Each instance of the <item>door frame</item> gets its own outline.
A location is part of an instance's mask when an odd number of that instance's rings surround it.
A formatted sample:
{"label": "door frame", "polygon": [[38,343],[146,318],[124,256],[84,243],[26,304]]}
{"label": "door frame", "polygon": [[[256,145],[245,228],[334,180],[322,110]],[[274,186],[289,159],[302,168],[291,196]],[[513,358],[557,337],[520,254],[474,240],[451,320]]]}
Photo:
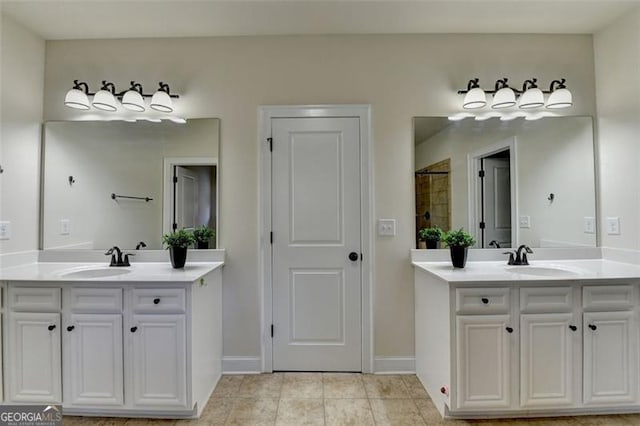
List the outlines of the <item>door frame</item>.
{"label": "door frame", "polygon": [[468,198],[468,208],[469,212],[468,221],[468,226],[469,232],[473,235],[477,242],[480,242],[479,217],[480,219],[482,209],[480,195],[480,182],[477,178],[479,172],[481,168],[480,161],[483,158],[504,150],[509,149],[510,155],[510,188],[511,196],[511,245],[514,249],[518,240],[519,242],[517,183],[517,166],[516,137],[511,137],[494,144],[486,146],[468,154],[467,158]]}
{"label": "door frame", "polygon": [[219,190],[220,186],[219,183],[220,171],[217,157],[165,157],[163,160],[163,207],[162,220],[163,234],[167,234],[173,232],[171,228],[171,219],[173,211],[172,205],[173,193],[173,185],[168,184],[172,176],[174,166],[207,166],[216,167],[216,244],[215,248],[219,248],[219,203],[220,197]]}
{"label": "door frame", "polygon": [[260,293],[261,323],[260,327],[261,345],[261,372],[273,372],[273,341],[271,337],[271,326],[273,322],[272,247],[270,243],[272,194],[271,192],[272,176],[270,150],[268,140],[272,135],[271,120],[277,118],[309,118],[313,117],[358,118],[360,133],[360,165],[361,187],[360,209],[361,213],[361,248],[363,255],[361,281],[361,366],[363,374],[373,372],[373,345],[374,341],[373,328],[373,261],[374,251],[372,239],[373,219],[373,198],[371,118],[371,105],[329,105],[271,106],[267,105],[258,107],[259,132],[258,136],[259,152],[258,168],[260,213],[259,223]]}

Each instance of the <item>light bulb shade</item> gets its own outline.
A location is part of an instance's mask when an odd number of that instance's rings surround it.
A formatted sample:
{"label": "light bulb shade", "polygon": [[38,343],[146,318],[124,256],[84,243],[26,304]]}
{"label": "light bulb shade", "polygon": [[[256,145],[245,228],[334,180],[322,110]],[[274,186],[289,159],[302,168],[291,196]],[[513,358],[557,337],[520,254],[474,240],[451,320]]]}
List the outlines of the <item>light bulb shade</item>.
{"label": "light bulb shade", "polygon": [[562,88],[556,90],[551,93],[547,101],[546,108],[553,109],[558,109],[571,107],[573,105],[572,96],[571,92],[567,88]]}
{"label": "light bulb shade", "polygon": [[484,107],[487,103],[486,99],[486,95],[483,89],[477,87],[469,90],[466,94],[463,103],[463,109],[476,109]]}
{"label": "light bulb shade", "polygon": [[503,87],[497,91],[494,95],[492,105],[492,109],[501,109],[511,107],[517,104],[516,103],[515,92],[511,88],[507,87]]}
{"label": "light bulb shade", "polygon": [[92,104],[95,108],[106,111],[112,112],[117,110],[116,102],[115,98],[113,94],[107,90],[99,90],[94,96]]}
{"label": "light bulb shade", "polygon": [[538,88],[531,88],[525,91],[521,97],[519,103],[519,109],[531,109],[540,107],[544,105],[544,95],[542,91]]}
{"label": "light bulb shade", "polygon": [[124,107],[130,110],[138,112],[142,112],[146,109],[142,95],[138,91],[134,90],[128,90],[124,95],[121,102]]}
{"label": "light bulb shade", "polygon": [[172,99],[167,92],[159,90],[154,93],[151,100],[150,107],[155,110],[162,112],[173,112]]}
{"label": "light bulb shade", "polygon": [[64,104],[68,107],[81,110],[90,110],[90,105],[87,94],[81,90],[73,88],[68,91],[65,97]]}

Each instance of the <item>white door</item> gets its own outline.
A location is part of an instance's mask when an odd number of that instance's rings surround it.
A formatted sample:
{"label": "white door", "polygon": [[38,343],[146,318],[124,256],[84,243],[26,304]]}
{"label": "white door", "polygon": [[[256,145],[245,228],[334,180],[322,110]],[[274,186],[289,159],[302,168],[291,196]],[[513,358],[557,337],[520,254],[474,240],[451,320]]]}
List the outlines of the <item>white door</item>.
{"label": "white door", "polygon": [[634,403],[635,399],[637,383],[636,372],[636,341],[633,334],[634,316],[633,312],[603,312],[599,313],[584,313],[584,404]]}
{"label": "white door", "polygon": [[134,315],[131,326],[128,333],[131,339],[131,354],[132,358],[131,369],[132,403],[137,406],[151,406],[182,407],[186,406],[186,332],[185,315]]}
{"label": "white door", "polygon": [[515,352],[513,330],[509,315],[477,315],[475,316],[457,316],[456,321],[457,344],[456,348],[457,356],[457,408],[464,409],[489,408],[509,408],[511,405],[513,358]]}
{"label": "white door", "polygon": [[65,403],[73,405],[123,405],[123,374],[122,314],[72,314],[63,331],[65,344],[63,353],[64,371],[64,387]]}
{"label": "white door", "polygon": [[359,122],[358,118],[296,118],[292,119],[272,119],[272,207],[273,255],[273,370],[342,371],[361,371],[361,280],[360,145]]}
{"label": "white door", "polygon": [[8,322],[9,364],[7,369],[10,382],[10,390],[7,396],[8,402],[27,403],[61,403],[61,355],[60,332],[60,313],[32,313],[10,312]]}
{"label": "white door", "polygon": [[483,220],[485,225],[484,234],[483,247],[489,247],[490,241],[497,241],[502,248],[511,247],[511,192],[510,169],[510,160],[506,158],[483,158],[484,175],[483,182],[483,207],[484,213]]}
{"label": "white door", "polygon": [[197,220],[198,211],[199,181],[198,175],[185,167],[179,166],[175,166],[175,174],[174,178],[175,186],[175,203],[174,207],[175,217],[175,224],[178,229],[192,229],[198,225]]}
{"label": "white door", "polygon": [[580,373],[575,357],[575,351],[579,344],[580,333],[577,326],[573,322],[573,315],[569,313],[560,313],[556,314],[527,314],[521,315],[521,341],[520,398],[522,407],[559,406],[574,405],[574,376]]}

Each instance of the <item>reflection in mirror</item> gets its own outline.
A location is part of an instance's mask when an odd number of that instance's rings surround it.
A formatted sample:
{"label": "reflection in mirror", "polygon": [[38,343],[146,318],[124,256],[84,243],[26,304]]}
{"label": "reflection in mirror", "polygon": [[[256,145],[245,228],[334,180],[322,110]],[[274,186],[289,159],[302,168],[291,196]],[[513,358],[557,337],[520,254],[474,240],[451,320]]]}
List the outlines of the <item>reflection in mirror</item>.
{"label": "reflection in mirror", "polygon": [[595,220],[595,181],[592,119],[588,117],[549,117],[534,121],[519,119],[505,122],[495,118],[484,121],[465,120],[453,122],[443,117],[415,117],[414,121],[415,165],[416,247],[420,247],[418,233],[420,229],[437,226],[445,230],[464,228],[474,235],[478,248],[507,248],[525,244],[531,247],[596,247]]}
{"label": "reflection in mirror", "polygon": [[[162,249],[162,234],[174,228],[206,226],[217,232],[218,192],[217,188],[219,131],[219,119],[189,119],[186,124],[112,121],[108,122],[47,122],[44,127],[43,157],[42,248],[106,249],[116,245],[124,249],[144,248]],[[217,248],[216,237],[208,247]],[[174,175],[178,176],[178,182],[174,183]]]}

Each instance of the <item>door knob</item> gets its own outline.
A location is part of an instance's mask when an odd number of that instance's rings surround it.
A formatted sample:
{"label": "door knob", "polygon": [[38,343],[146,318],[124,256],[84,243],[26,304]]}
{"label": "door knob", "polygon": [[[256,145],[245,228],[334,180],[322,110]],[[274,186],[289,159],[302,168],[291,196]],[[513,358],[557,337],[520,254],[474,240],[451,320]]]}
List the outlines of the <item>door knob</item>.
{"label": "door knob", "polygon": [[358,260],[358,253],[354,252],[350,252],[348,256],[349,260],[353,261],[354,262]]}

